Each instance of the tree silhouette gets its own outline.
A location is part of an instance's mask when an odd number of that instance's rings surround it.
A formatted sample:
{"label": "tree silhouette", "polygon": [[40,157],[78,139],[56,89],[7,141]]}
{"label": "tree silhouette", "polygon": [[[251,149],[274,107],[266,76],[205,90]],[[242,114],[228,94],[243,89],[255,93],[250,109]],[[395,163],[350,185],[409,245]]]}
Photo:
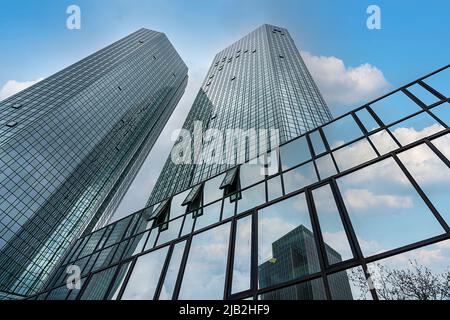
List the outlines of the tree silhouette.
{"label": "tree silhouette", "polygon": [[376,290],[379,299],[386,300],[446,300],[450,299],[450,271],[448,268],[445,272],[439,273],[433,273],[427,266],[421,265],[415,260],[409,260],[410,268],[402,269],[394,269],[379,263],[374,264],[373,273],[376,277],[372,276],[368,282],[361,272],[353,271],[350,275],[350,279],[355,286],[360,290],[360,298],[364,298],[367,294],[369,290],[368,284],[372,283]]}

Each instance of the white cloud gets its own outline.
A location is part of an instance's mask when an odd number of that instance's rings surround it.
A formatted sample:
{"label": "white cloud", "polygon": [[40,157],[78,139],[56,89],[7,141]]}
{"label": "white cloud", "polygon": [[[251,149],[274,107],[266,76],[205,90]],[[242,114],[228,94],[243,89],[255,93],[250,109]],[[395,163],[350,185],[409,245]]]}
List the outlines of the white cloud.
{"label": "white cloud", "polygon": [[347,189],[344,195],[345,203],[353,209],[358,209],[362,210],[372,208],[379,206],[385,206],[393,208],[413,208],[413,201],[411,197],[405,196],[400,196],[385,194],[375,194],[369,190],[365,189]]}
{"label": "white cloud", "polygon": [[328,104],[349,105],[364,101],[368,101],[378,96],[387,90],[391,86],[385,78],[382,71],[368,63],[362,64],[356,67],[347,67],[342,60],[332,56],[316,56],[304,50],[301,54],[307,66],[318,86]]}
{"label": "white cloud", "polygon": [[5,99],[35,84],[43,79],[44,78],[40,78],[36,80],[20,82],[15,80],[9,80],[1,87],[0,92],[0,101]]}

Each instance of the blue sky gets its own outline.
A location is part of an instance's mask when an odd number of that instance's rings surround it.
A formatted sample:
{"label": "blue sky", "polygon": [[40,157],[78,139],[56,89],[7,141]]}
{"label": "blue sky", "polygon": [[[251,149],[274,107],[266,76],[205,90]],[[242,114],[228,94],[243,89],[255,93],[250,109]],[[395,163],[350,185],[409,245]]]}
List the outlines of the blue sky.
{"label": "blue sky", "polygon": [[[443,0],[426,1],[302,0],[273,0],[193,0],[189,1],[173,0],[69,0],[3,0],[0,4],[0,37],[2,45],[0,52],[0,100],[2,91],[20,88],[22,84],[46,77],[79,60],[141,27],[145,27],[166,33],[190,69],[190,81],[186,93],[168,124],[118,212],[118,216],[130,213],[144,205],[145,201],[170,150],[167,140],[173,130],[180,127],[215,53],[237,40],[263,23],[269,23],[286,27],[290,32],[312,72],[334,115],[347,111],[376,96],[434,70],[448,63],[450,20],[448,16],[450,2]],[[82,30],[67,30],[66,25],[66,8],[72,4],[80,5],[82,15]],[[382,30],[369,30],[366,26],[366,8],[372,3],[381,7]],[[337,80],[331,81],[330,74],[339,76]]]}

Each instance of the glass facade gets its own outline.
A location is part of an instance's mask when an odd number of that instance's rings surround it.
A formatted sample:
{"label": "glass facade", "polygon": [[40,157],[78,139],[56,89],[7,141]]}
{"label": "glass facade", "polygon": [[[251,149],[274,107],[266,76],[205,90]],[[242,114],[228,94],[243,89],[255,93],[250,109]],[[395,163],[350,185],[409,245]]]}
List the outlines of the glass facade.
{"label": "glass facade", "polygon": [[[132,294],[148,299],[291,299],[314,300],[449,299],[448,282],[450,259],[450,205],[447,186],[450,182],[450,134],[448,118],[450,88],[437,80],[450,73],[450,67],[446,67],[298,137],[268,152],[277,158],[277,170],[266,170],[263,179],[249,179],[247,163],[200,183],[200,191],[192,195],[189,188],[155,206],[150,206],[96,232],[79,239],[71,248],[44,291],[32,299],[75,299],[91,297],[101,299],[128,299]],[[65,289],[66,268],[71,265],[83,265],[82,288],[75,293]],[[393,97],[408,104],[408,112],[392,112],[399,117],[378,115],[372,105],[382,105]],[[430,105],[408,90],[419,85],[435,98]],[[328,157],[334,171],[322,176],[319,166],[322,157]],[[101,279],[110,286],[105,291],[103,283],[96,291],[90,288]],[[237,186],[232,193],[219,187],[225,184]],[[142,273],[142,264],[147,265],[153,272]],[[191,207],[183,199],[197,201],[197,206]],[[102,265],[89,261],[101,258]],[[97,245],[93,251],[91,241]],[[448,88],[441,92],[436,88]]]}
{"label": "glass facade", "polygon": [[[187,67],[164,34],[146,29],[140,30],[99,51],[0,103],[0,292],[21,296],[31,294],[40,288],[55,264],[72,242],[84,232],[89,233],[96,226],[104,225],[122,197],[160,133],[184,91],[187,81]],[[93,251],[96,247],[92,239],[83,250],[83,255]],[[92,267],[94,260],[86,261],[86,267]],[[99,239],[105,234],[96,234]]]}
{"label": "glass facade", "polygon": [[[332,119],[331,114],[298,51],[293,40],[286,29],[268,25],[263,25],[220,52],[215,57],[185,122],[183,128],[195,133],[194,121],[202,121],[204,131],[210,128],[218,129],[222,132],[228,129],[241,129],[245,131],[252,129],[279,130],[279,138],[281,142],[286,142]],[[232,155],[224,155],[224,164],[211,163],[195,164],[174,164],[169,157],[152,192],[148,204],[154,204],[180,191],[225,171],[231,167],[230,162]],[[251,154],[261,154],[267,151],[267,147],[250,136],[245,147],[236,151],[237,158],[249,160]],[[194,150],[202,150],[203,154],[209,155],[218,150],[224,150],[224,145],[219,138],[211,142],[206,142],[199,148],[200,142],[196,142]],[[273,142],[268,138],[266,142],[268,147]],[[173,183],[173,177],[177,177],[177,183]]]}

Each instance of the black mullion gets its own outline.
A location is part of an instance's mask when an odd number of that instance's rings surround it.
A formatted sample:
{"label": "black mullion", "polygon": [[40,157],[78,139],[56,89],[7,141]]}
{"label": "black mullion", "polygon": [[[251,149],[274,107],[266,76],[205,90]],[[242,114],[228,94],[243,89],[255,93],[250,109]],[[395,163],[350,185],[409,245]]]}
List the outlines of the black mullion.
{"label": "black mullion", "polygon": [[442,94],[427,84],[421,80],[420,79],[417,83],[425,89],[427,90],[435,96],[441,100],[446,100],[446,97]]}
{"label": "black mullion", "polygon": [[450,161],[433,143],[428,140],[425,140],[425,144],[439,157],[441,161],[443,161],[450,169]]}
{"label": "black mullion", "polygon": [[224,300],[228,300],[231,294],[232,286],[233,271],[234,263],[234,256],[236,239],[237,219],[233,219],[231,222],[230,233],[229,243],[228,247],[227,262],[225,278],[224,290],[224,294],[223,296]]}
{"label": "black mullion", "polygon": [[167,272],[172,256],[174,249],[174,248],[177,244],[182,242],[176,242],[178,243],[173,243],[169,245],[169,249],[166,255],[165,261],[158,281],[154,295],[152,299],[154,300],[158,300],[164,283]]}
{"label": "black mullion", "polygon": [[312,225],[316,249],[318,252],[318,256],[320,268],[320,272],[324,283],[327,300],[331,300],[331,292],[327,277],[325,271],[329,264],[328,259],[326,255],[326,249],[320,228],[319,222],[317,216],[316,208],[315,207],[311,190],[305,190],[305,194],[308,210]]}
{"label": "black mullion", "polygon": [[369,138],[369,133],[365,127],[356,114],[357,113],[352,113],[353,118],[359,127],[362,132],[363,132],[364,136],[371,146],[375,152],[377,156],[377,157],[381,156],[377,149],[373,143]]}
{"label": "black mullion", "polygon": [[123,294],[128,284],[128,282],[134,270],[138,257],[135,257],[131,262],[131,264],[123,282],[117,297],[117,300],[121,300]]}
{"label": "black mullion", "polygon": [[425,110],[429,107],[427,105],[414,95],[405,88],[403,88],[400,90],[418,105],[418,106],[424,110]]}
{"label": "black mullion", "polygon": [[[434,110],[432,109],[428,109],[427,108],[426,113],[439,123],[441,125],[445,128],[448,128],[448,125],[438,117],[432,112]],[[439,105],[441,105],[440,103]]]}
{"label": "black mullion", "polygon": [[[348,232],[348,238],[353,253],[356,259],[358,260],[362,267],[368,284],[370,274],[368,271],[367,265],[366,263],[354,229],[344,202],[335,178],[332,178],[330,183],[332,190],[333,195],[345,229],[346,233]],[[375,291],[369,288],[373,299],[378,301],[378,297]]]}
{"label": "black mullion", "polygon": [[181,288],[182,281],[184,277],[184,274],[188,259],[193,236],[191,231],[191,233],[188,238],[187,238],[185,247],[180,265],[178,274],[177,278],[172,295],[172,300],[178,300],[180,288]]}
{"label": "black mullion", "polygon": [[259,212],[254,211],[252,214],[252,222],[251,229],[252,227],[251,238],[251,264],[250,285],[250,289],[253,293],[254,298],[257,297],[258,285],[258,222]]}
{"label": "black mullion", "polygon": [[374,119],[376,121],[380,128],[386,128],[386,126],[376,113],[373,110],[368,104],[366,107],[366,109],[369,113]]}
{"label": "black mullion", "polygon": [[[313,147],[312,142],[310,139],[310,137],[308,133],[307,135],[305,135],[309,150],[312,157],[312,159],[315,159],[317,156]],[[316,162],[313,160],[314,170],[315,168],[316,175],[320,181],[320,176]]]}
{"label": "black mullion", "polygon": [[422,199],[424,201],[435,217],[447,233],[449,233],[450,229],[448,225],[437,210],[424,192],[404,165],[400,160],[396,154],[393,154],[392,156],[400,168]]}

